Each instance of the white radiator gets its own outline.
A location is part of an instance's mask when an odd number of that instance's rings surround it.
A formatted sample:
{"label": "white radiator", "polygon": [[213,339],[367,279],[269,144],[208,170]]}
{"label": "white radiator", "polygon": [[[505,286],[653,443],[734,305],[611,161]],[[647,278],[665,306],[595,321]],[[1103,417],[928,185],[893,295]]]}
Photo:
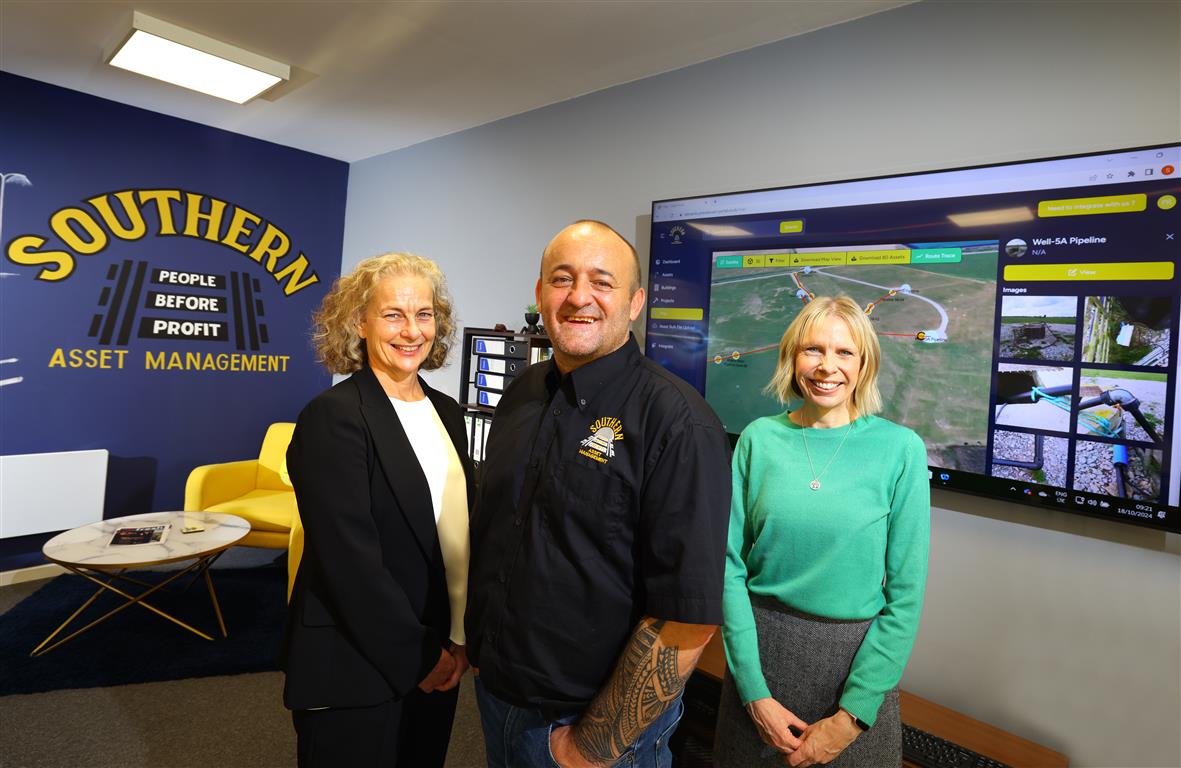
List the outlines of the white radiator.
{"label": "white radiator", "polygon": [[109,451],[104,449],[66,452],[0,456],[0,538],[5,538],[65,530],[102,520]]}

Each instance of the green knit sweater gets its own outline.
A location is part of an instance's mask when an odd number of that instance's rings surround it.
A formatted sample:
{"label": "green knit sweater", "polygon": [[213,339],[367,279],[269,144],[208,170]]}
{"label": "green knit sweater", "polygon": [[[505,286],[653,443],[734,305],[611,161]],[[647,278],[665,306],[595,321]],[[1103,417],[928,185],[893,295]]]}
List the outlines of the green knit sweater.
{"label": "green knit sweater", "polygon": [[[803,430],[784,414],[757,419],[742,432],[733,457],[733,489],[724,592],[724,643],[729,666],[743,704],[771,695],[761,669],[775,665],[776,659],[760,660],[750,595],[769,596],[798,611],[833,619],[874,619],[855,657],[840,699],[840,706],[871,726],[885,695],[900,679],[918,628],[927,571],[930,515],[929,482],[925,445],[913,431],[872,415],[853,421],[848,437],[821,479],[821,489],[810,490],[811,475],[802,436]],[[845,437],[846,427],[805,430],[815,472],[821,472]]]}

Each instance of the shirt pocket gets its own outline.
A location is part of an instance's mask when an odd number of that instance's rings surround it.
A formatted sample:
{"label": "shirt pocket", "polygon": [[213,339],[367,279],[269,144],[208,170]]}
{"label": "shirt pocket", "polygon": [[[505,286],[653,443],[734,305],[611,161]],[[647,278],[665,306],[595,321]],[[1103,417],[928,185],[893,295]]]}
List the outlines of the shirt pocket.
{"label": "shirt pocket", "polygon": [[557,487],[544,511],[544,520],[548,532],[566,553],[575,557],[597,555],[604,559],[616,559],[629,552],[633,535],[630,519],[629,490],[623,478],[607,467],[601,467],[577,460],[562,462],[554,481]]}

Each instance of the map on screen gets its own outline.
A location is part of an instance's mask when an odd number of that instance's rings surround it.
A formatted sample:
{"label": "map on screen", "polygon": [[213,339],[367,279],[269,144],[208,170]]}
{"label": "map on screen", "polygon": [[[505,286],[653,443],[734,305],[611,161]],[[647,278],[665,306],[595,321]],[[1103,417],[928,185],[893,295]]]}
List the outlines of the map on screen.
{"label": "map on screen", "polygon": [[[773,395],[761,392],[774,373],[781,334],[803,306],[815,296],[847,295],[863,307],[879,337],[883,354],[879,381],[885,418],[910,425],[926,440],[929,465],[984,472],[990,407],[980,394],[989,390],[994,329],[998,241],[967,241],[957,242],[865,245],[713,252],[705,394],[730,432],[737,433],[754,419],[783,410]],[[932,376],[936,371],[957,371],[957,377]]]}

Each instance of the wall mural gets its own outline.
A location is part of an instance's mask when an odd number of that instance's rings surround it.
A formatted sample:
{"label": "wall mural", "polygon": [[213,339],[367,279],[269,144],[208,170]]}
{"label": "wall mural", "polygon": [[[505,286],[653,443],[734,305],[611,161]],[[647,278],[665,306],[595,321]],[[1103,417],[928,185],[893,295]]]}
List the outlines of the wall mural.
{"label": "wall mural", "polygon": [[339,272],[348,168],[346,163],[149,112],[0,72],[0,132],[0,455],[106,448],[111,452],[105,517],[181,507],[185,477],[195,465],[255,457],[268,423],[294,420],[301,406],[331,381],[315,362],[308,340],[309,316]]}

